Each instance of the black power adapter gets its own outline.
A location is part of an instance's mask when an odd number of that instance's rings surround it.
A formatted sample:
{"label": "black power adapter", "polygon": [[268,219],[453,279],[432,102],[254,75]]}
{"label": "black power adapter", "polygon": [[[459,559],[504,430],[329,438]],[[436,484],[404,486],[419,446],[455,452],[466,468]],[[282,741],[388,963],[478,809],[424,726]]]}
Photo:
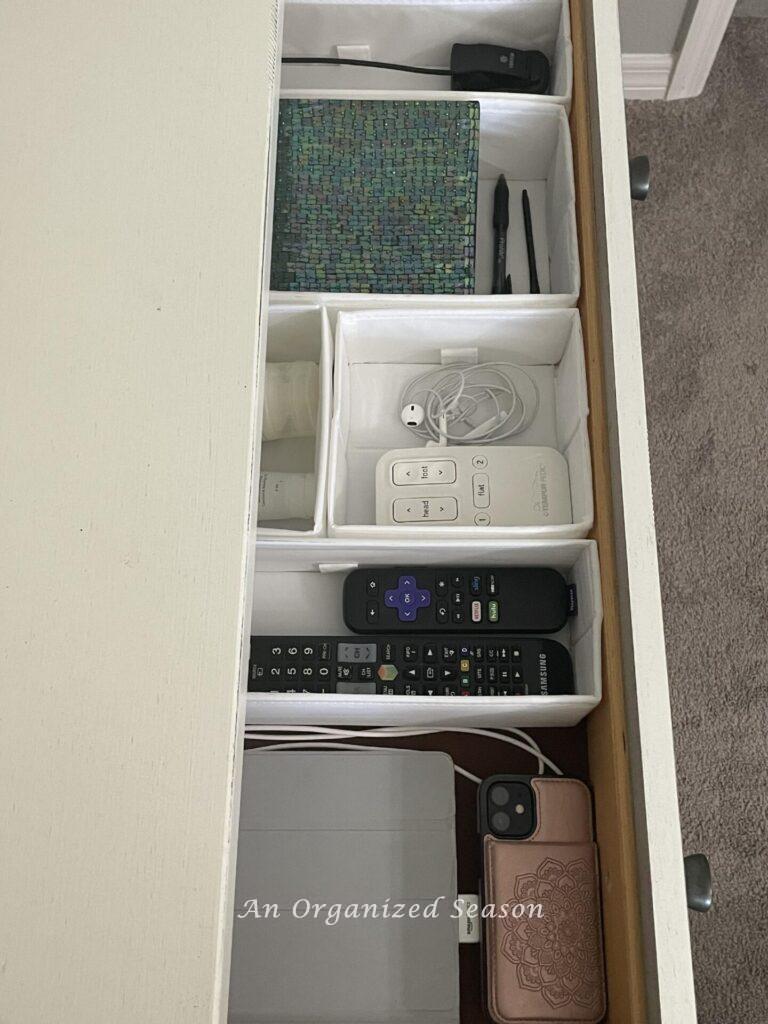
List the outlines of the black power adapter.
{"label": "black power adapter", "polygon": [[452,89],[459,91],[486,92],[514,92],[544,94],[549,88],[550,69],[549,62],[542,52],[535,50],[527,51],[489,44],[465,44],[457,43],[452,46],[450,71]]}
{"label": "black power adapter", "polygon": [[309,64],[346,65],[378,68],[425,75],[450,76],[452,91],[490,92],[514,92],[542,94],[548,92],[550,75],[549,61],[542,52],[535,50],[526,51],[492,44],[465,44],[457,43],[452,46],[450,68],[427,68],[384,62],[346,58],[322,57],[282,57],[282,64]]}

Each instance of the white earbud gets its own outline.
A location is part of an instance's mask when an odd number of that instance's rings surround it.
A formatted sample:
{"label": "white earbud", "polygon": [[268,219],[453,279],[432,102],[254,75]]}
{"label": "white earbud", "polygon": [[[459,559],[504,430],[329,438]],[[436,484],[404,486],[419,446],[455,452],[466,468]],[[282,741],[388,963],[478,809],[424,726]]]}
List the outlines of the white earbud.
{"label": "white earbud", "polygon": [[425,409],[420,405],[413,403],[407,405],[402,409],[401,416],[401,420],[405,426],[412,429],[421,426],[425,418]]}

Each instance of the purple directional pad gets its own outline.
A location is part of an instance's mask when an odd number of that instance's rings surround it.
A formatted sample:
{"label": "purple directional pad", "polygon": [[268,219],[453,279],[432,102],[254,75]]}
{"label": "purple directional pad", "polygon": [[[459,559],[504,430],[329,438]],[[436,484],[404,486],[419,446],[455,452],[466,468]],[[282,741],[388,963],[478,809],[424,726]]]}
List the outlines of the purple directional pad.
{"label": "purple directional pad", "polygon": [[417,585],[415,577],[411,576],[401,576],[398,580],[398,585],[396,589],[386,590],[384,596],[384,602],[386,607],[397,609],[399,620],[403,622],[412,622],[416,620],[418,608],[428,608],[431,603],[431,592],[427,589],[420,589]]}

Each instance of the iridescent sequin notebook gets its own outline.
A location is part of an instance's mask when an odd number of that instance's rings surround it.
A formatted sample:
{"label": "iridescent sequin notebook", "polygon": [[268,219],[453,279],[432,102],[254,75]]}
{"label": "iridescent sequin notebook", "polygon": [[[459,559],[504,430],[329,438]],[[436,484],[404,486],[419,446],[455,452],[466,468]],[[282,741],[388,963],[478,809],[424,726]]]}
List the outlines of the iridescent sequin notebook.
{"label": "iridescent sequin notebook", "polygon": [[271,276],[273,290],[331,292],[469,294],[474,292],[475,240],[480,112],[478,103],[457,101],[290,100],[280,102]]}

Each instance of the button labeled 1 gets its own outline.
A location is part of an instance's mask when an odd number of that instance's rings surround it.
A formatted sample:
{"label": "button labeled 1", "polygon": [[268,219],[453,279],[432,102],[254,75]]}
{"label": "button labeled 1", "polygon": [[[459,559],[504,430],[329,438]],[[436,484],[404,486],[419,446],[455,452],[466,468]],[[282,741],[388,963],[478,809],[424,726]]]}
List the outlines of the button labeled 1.
{"label": "button labeled 1", "polygon": [[456,463],[451,460],[430,460],[428,461],[402,461],[394,463],[392,469],[393,483],[398,486],[421,484],[447,484],[456,482]]}
{"label": "button labeled 1", "polygon": [[437,497],[431,498],[396,499],[393,504],[393,518],[396,523],[434,522],[441,522],[452,521],[458,518],[458,504],[455,497]]}

